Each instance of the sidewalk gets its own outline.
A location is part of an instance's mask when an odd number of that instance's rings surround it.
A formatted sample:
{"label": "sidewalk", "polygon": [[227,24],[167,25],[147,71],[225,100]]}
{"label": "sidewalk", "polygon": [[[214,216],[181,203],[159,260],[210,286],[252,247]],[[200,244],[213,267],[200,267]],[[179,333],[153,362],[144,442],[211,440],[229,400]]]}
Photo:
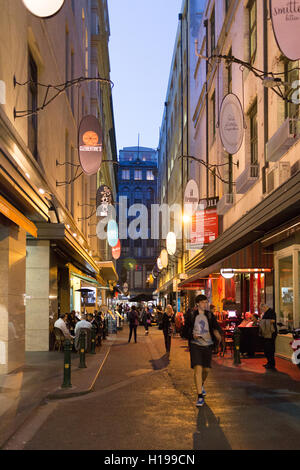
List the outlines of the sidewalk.
{"label": "sidewalk", "polygon": [[10,374],[0,376],[0,448],[31,415],[38,406],[42,405],[45,401],[57,399],[64,399],[85,394],[91,392],[112,345],[116,335],[111,335],[106,338],[101,347],[97,347],[95,355],[90,354],[86,354],[86,362],[87,368],[79,368],[79,354],[71,352],[71,381],[72,387],[64,389],[61,386],[63,382],[64,366],[64,353],[55,351],[47,352],[36,352],[26,353],[26,363],[22,368]]}

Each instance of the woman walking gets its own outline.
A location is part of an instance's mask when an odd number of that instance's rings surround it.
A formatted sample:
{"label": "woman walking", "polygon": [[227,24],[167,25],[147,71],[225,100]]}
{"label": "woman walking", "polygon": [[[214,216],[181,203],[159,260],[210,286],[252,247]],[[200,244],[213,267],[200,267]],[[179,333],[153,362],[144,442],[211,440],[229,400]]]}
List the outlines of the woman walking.
{"label": "woman walking", "polygon": [[162,319],[162,328],[164,335],[165,344],[167,356],[168,355],[169,357],[171,345],[171,337],[173,332],[173,328],[172,323],[174,323],[174,313],[173,309],[171,305],[167,305],[165,312]]}

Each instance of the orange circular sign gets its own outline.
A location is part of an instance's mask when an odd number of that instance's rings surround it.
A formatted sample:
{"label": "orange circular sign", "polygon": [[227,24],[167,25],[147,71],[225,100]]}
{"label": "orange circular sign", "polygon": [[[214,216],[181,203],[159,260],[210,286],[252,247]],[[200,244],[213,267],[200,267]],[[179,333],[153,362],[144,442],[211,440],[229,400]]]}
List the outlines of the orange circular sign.
{"label": "orange circular sign", "polygon": [[91,145],[93,146],[98,144],[99,139],[97,133],[93,131],[88,131],[84,133],[83,137],[83,141],[85,145]]}

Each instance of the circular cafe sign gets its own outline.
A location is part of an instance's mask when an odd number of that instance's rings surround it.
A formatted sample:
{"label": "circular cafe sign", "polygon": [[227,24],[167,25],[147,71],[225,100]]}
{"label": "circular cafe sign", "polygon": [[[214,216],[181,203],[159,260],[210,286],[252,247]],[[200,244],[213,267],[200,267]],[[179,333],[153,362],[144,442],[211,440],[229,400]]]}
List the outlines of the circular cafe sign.
{"label": "circular cafe sign", "polygon": [[278,0],[270,0],[270,10],[274,34],[278,46],[282,53],[291,61],[295,61],[300,59],[300,43],[298,39],[299,38],[300,18],[300,4],[298,1]]}
{"label": "circular cafe sign", "polygon": [[23,0],[23,3],[28,10],[34,15],[41,18],[48,18],[55,15],[55,14],[59,12],[62,7],[64,3],[64,0]]}
{"label": "circular cafe sign", "polygon": [[163,267],[164,268],[166,268],[168,265],[168,253],[166,249],[163,249],[160,254],[160,260]]}
{"label": "circular cafe sign", "polygon": [[91,175],[97,173],[101,166],[102,160],[102,131],[100,123],[98,119],[93,115],[88,115],[83,118],[80,125],[78,134],[79,146],[78,144],[79,152],[79,158],[82,169],[86,175]]}
{"label": "circular cafe sign", "polygon": [[171,256],[175,255],[176,251],[177,242],[176,235],[174,232],[169,232],[167,236],[166,242],[167,246],[167,251],[170,256]]}
{"label": "circular cafe sign", "polygon": [[199,198],[199,189],[197,184],[195,180],[191,179],[187,184],[185,191],[184,198],[184,213],[187,215],[193,215],[196,211],[198,206]]}
{"label": "circular cafe sign", "polygon": [[225,150],[227,152],[231,155],[236,154],[239,150],[242,144],[244,136],[244,115],[243,111],[242,106],[238,97],[234,94],[230,93],[225,96],[223,100],[221,105],[219,130],[222,143]]}
{"label": "circular cafe sign", "polygon": [[118,225],[116,221],[114,220],[110,220],[108,223],[107,230],[107,234],[108,244],[112,247],[116,247],[116,244],[117,246],[119,240]]}
{"label": "circular cafe sign", "polygon": [[121,254],[121,244],[119,239],[118,242],[116,246],[114,247],[112,247],[112,255],[115,260],[118,260],[120,258]]}

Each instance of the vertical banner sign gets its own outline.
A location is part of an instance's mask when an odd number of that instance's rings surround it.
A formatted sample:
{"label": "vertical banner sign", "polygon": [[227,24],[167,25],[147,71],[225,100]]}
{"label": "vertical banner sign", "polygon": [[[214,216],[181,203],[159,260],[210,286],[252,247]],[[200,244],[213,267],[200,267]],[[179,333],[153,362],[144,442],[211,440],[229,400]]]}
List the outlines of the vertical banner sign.
{"label": "vertical banner sign", "polygon": [[297,0],[270,0],[270,10],[274,34],[278,46],[282,53],[291,61],[295,61],[300,59],[300,43],[299,39],[300,21],[300,2]]}
{"label": "vertical banner sign", "polygon": [[93,115],[88,115],[83,118],[80,125],[78,134],[79,146],[78,144],[79,152],[79,158],[82,169],[86,175],[90,176],[96,173],[100,169],[102,161],[102,131],[99,120]]}
{"label": "vertical banner sign", "polygon": [[216,209],[205,209],[196,212],[193,217],[192,224],[190,240],[190,249],[202,249],[204,245],[207,245],[213,242],[218,236],[218,215]]}
{"label": "vertical banner sign", "polygon": [[236,154],[241,147],[243,141],[244,135],[244,113],[239,98],[234,94],[230,93],[225,96],[222,102],[220,112],[219,127],[220,137],[225,151],[232,155]]}
{"label": "vertical banner sign", "polygon": [[23,0],[23,3],[28,10],[35,16],[46,19],[51,17],[58,13],[61,9],[64,3],[64,0]]}

